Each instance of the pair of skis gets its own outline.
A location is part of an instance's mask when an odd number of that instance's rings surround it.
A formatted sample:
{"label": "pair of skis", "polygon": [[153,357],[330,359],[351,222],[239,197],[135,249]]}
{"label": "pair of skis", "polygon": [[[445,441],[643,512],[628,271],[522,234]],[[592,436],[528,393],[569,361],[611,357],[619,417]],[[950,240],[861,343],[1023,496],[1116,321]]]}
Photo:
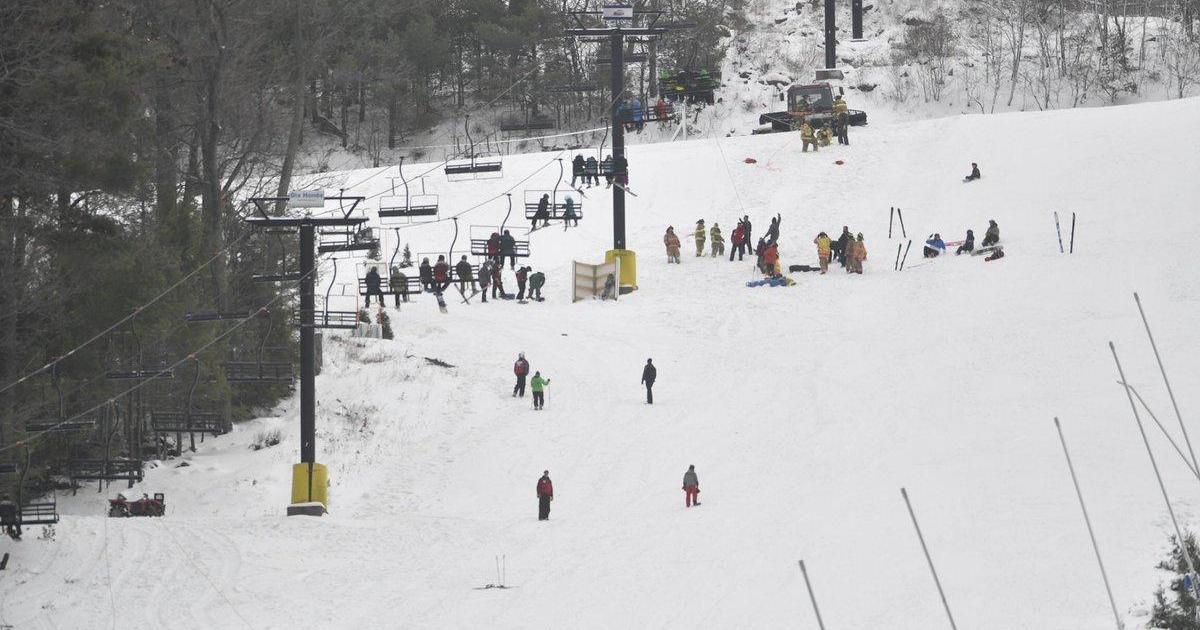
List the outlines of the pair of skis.
{"label": "pair of skis", "polygon": [[1071,228],[1069,238],[1069,250],[1064,251],[1063,239],[1057,210],[1054,214],[1055,225],[1058,238],[1058,242],[1060,249],[1060,253],[1073,253],[1075,231],[1076,215],[1072,211]]}

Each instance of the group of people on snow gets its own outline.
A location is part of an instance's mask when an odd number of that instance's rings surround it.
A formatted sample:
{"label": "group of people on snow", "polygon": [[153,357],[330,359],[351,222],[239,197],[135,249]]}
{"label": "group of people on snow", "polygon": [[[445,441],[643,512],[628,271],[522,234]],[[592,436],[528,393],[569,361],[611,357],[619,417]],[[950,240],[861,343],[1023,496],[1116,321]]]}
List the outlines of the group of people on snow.
{"label": "group of people on snow", "polygon": [[[544,470],[542,475],[536,482],[535,493],[538,500],[538,521],[544,521],[549,520],[551,504],[554,498],[554,490],[553,483],[549,476],[549,470]],[[685,494],[685,508],[701,505],[698,498],[700,491],[698,476],[695,470],[695,465],[689,465],[683,476],[682,489]]]}
{"label": "group of people on snow", "polygon": [[843,226],[842,232],[836,240],[832,240],[825,232],[820,232],[814,240],[817,250],[820,274],[827,274],[830,261],[835,261],[843,267],[847,273],[863,274],[862,262],[867,259],[867,251],[862,233],[852,234],[847,226]]}
{"label": "group of people on snow", "polygon": [[840,145],[848,145],[849,112],[847,104],[839,94],[834,100],[832,106],[832,115],[824,125],[818,120],[816,127],[811,123],[810,114],[803,102],[798,103],[799,108],[791,112],[794,122],[801,135],[802,145],[802,152],[807,152],[811,145],[814,152],[819,151],[819,147],[831,145],[835,137]]}
{"label": "group of people on snow", "polygon": [[[530,368],[529,364],[522,351],[515,362],[513,370],[516,377],[516,382],[513,389],[512,397],[524,397],[526,386],[526,381]],[[545,387],[550,383],[550,379],[542,377],[539,371],[535,371],[529,383],[532,394],[534,410],[542,410],[544,406]]]}
{"label": "group of people on snow", "polygon": [[[923,258],[935,258],[946,253],[949,247],[957,245],[954,255],[960,255],[964,253],[971,254],[977,253],[976,248],[974,231],[968,228],[965,238],[961,241],[946,243],[939,233],[934,233],[926,240],[923,250]],[[978,253],[990,253],[985,260],[990,261],[1004,257],[1003,248],[999,246],[1000,236],[999,227],[995,220],[989,220],[989,225],[981,242]]]}
{"label": "group of people on snow", "polygon": [[[424,258],[418,268],[418,276],[422,290],[439,295],[453,284],[459,284],[464,292],[469,288],[473,295],[480,294],[482,302],[487,303],[489,286],[492,299],[510,299],[543,301],[542,290],[546,281],[545,274],[528,266],[513,269],[517,285],[516,295],[505,291],[502,257],[488,258],[476,270],[465,255],[451,268],[444,255],[439,255],[436,263],[431,265],[428,257]],[[372,295],[376,297],[380,307],[384,306],[383,281],[376,267],[370,267],[364,281],[366,295],[365,306],[370,308]],[[394,294],[396,306],[409,301],[408,278],[400,268],[393,266],[389,283],[389,292]]]}
{"label": "group of people on snow", "polygon": [[614,158],[611,154],[601,161],[597,161],[594,156],[590,156],[585,159],[582,154],[576,154],[572,161],[572,187],[578,188],[577,182],[582,179],[585,186],[590,188],[594,185],[599,185],[599,176],[604,175],[606,182],[606,188],[610,188],[615,183],[620,186],[628,187],[628,159],[624,156]]}

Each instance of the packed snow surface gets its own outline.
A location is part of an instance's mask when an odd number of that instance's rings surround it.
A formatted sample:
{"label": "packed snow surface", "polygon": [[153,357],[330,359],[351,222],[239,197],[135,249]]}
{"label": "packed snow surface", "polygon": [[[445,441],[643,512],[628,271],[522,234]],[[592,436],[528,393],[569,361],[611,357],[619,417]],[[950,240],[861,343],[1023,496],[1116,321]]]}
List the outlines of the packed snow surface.
{"label": "packed snow surface", "polygon": [[[570,302],[571,260],[599,262],[612,239],[609,195],[590,189],[579,229],[535,231],[529,265],[547,272],[546,303],[464,303],[452,292],[445,316],[426,295],[392,313],[395,342],[326,336],[324,373],[318,378],[318,459],[331,467],[331,512],[326,518],[286,518],[291,465],[298,460],[298,398],[185,456],[158,464],[132,492],[166,492],[169,510],[162,519],[105,519],[105,500],[123,487],[59,498],[63,517],[50,540],[36,527],[20,543],[0,542],[13,557],[0,579],[0,623],[17,628],[750,628],[817,627],[796,561],[805,560],[828,627],[926,630],[947,623],[899,489],[907,487],[958,626],[978,630],[1111,628],[1113,622],[1052,420],[1061,416],[1124,622],[1144,625],[1172,528],[1107,345],[1114,341],[1129,377],[1177,440],[1181,438],[1132,296],[1140,292],[1187,422],[1198,432],[1200,281],[1191,252],[1200,235],[1200,99],[1101,109],[963,117],[851,129],[852,146],[802,154],[797,134],[695,140],[630,148],[629,246],[638,252],[638,291],[616,303]],[[863,276],[796,274],[793,288],[748,288],[753,263],[694,257],[690,234],[698,218],[719,223],[728,239],[737,215],[750,214],[757,240],[780,212],[783,265],[815,263],[816,232],[862,231],[869,254]],[[513,226],[521,226],[523,189],[553,189],[564,153],[506,157],[503,180],[449,184],[435,165],[405,167],[409,178],[424,170],[446,218],[499,195],[461,217],[456,250],[464,250],[470,224],[500,224],[514,192]],[[990,218],[998,221],[1007,257],[990,263],[977,256],[922,260],[920,243],[932,231],[956,241],[971,227],[980,240]],[[1199,519],[1197,482],[1143,413],[1175,509],[1187,525]],[[510,395],[517,352],[550,380],[544,412]],[[394,167],[316,178],[370,197],[387,190]],[[454,235],[451,221],[399,231],[414,253],[446,251]],[[534,484],[547,468],[557,489],[550,521],[537,522]],[[354,265],[344,261],[332,288],[332,307],[353,308]],[[703,506],[686,510],[680,484],[688,464],[697,466]],[[684,239],[684,264],[667,266],[661,238],[671,224]],[[645,406],[639,376],[648,357],[659,367],[654,406]],[[257,452],[247,448],[259,432],[282,429],[283,443]],[[1053,211],[1067,239],[1075,213],[1075,254],[1059,254]],[[913,240],[905,272],[892,271],[898,245]],[[902,207],[906,240],[897,220],[888,239],[889,207]],[[480,588],[497,582],[496,557],[503,556],[506,590]],[[961,183],[975,160],[984,179]],[[332,280],[327,264],[318,292]]]}

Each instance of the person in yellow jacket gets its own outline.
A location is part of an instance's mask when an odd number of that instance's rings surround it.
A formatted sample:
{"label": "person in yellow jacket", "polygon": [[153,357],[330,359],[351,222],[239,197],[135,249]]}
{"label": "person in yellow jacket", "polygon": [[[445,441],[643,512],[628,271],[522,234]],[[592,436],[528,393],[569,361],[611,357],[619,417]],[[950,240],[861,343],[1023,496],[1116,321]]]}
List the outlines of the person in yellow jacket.
{"label": "person in yellow jacket", "polygon": [[813,241],[817,248],[821,274],[826,274],[832,254],[832,241],[825,232],[820,232]]}
{"label": "person in yellow jacket", "polygon": [[696,256],[699,257],[703,256],[703,255],[707,232],[703,219],[699,219],[697,223],[694,233],[696,248]]}
{"label": "person in yellow jacket", "polygon": [[860,232],[855,239],[848,244],[848,251],[846,255],[847,263],[847,273],[863,274],[863,268],[862,263],[867,259],[867,252],[863,238],[863,236]]}
{"label": "person in yellow jacket", "polygon": [[801,124],[800,129],[801,137],[803,145],[802,152],[807,152],[810,145],[811,145],[815,153],[819,150],[818,144],[815,138],[813,129],[806,120]]}
{"label": "person in yellow jacket", "polygon": [[820,146],[828,146],[832,143],[833,136],[830,128],[827,126],[819,129],[816,133]]}
{"label": "person in yellow jacket", "polygon": [[841,95],[837,95],[834,99],[832,106],[832,112],[836,115],[848,115],[848,105]]}
{"label": "person in yellow jacket", "polygon": [[714,257],[723,257],[724,249],[724,240],[718,223],[714,223],[712,228],[710,229],[711,255]]}
{"label": "person in yellow jacket", "polygon": [[672,263],[681,264],[680,253],[681,244],[680,240],[674,231],[673,226],[669,226],[664,236],[664,242],[668,257],[668,263]]}

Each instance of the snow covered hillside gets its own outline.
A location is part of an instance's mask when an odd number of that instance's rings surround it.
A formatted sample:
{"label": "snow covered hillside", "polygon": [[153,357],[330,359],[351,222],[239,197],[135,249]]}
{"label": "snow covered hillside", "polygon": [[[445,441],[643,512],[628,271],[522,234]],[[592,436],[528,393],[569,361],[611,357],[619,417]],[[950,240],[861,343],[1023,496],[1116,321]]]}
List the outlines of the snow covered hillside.
{"label": "snow covered hillside", "polygon": [[[392,315],[395,342],[326,337],[324,373],[318,378],[318,460],[331,466],[331,515],[320,519],[284,517],[292,463],[299,459],[295,400],[186,456],[189,466],[163,461],[134,492],[166,492],[165,519],[107,519],[94,485],[60,501],[65,514],[50,541],[31,531],[21,543],[0,542],[13,559],[0,578],[0,623],[19,628],[171,627],[630,628],[816,628],[796,561],[804,558],[829,627],[926,630],[947,623],[899,491],[908,489],[959,627],[991,630],[1111,628],[1112,620],[1052,422],[1061,416],[1123,616],[1133,628],[1144,623],[1172,530],[1106,344],[1114,340],[1130,379],[1170,428],[1174,423],[1131,293],[1139,290],[1193,432],[1200,378],[1200,281],[1189,253],[1200,234],[1195,202],[1200,196],[1200,99],[1113,108],[952,118],[851,130],[851,146],[802,155],[797,133],[632,146],[628,242],[638,253],[640,290],[616,303],[570,303],[570,260],[597,261],[612,242],[608,195],[590,191],[579,229],[534,232],[530,265],[548,274],[546,303],[461,304],[453,293],[445,316],[427,295]],[[815,263],[813,236],[847,226],[864,235],[869,255],[863,276],[796,274],[794,288],[746,288],[753,263],[693,257],[687,235],[698,218],[719,223],[728,237],[737,216],[749,213],[757,236],[780,212],[783,265]],[[448,217],[511,189],[519,209],[523,189],[554,187],[560,154],[507,157],[504,180],[448,184],[437,170],[426,181]],[[919,243],[932,231],[957,240],[970,227],[980,236],[990,218],[999,223],[1007,257],[922,260]],[[1189,525],[1200,523],[1198,486],[1158,434],[1152,436],[1176,510]],[[520,351],[550,380],[544,412],[511,395],[511,365]],[[454,228],[450,221],[401,231],[414,253],[447,250]],[[887,239],[889,206],[901,206],[912,247],[904,272],[892,271],[899,238]],[[470,224],[499,224],[507,209],[502,195],[460,218],[459,250]],[[1078,215],[1075,255],[1060,255],[1051,212]],[[557,490],[550,522],[537,522],[534,483],[547,468]],[[377,195],[394,170],[345,173],[351,194]],[[703,506],[685,510],[679,481],[690,463],[698,468]],[[684,264],[667,266],[660,238],[669,224],[684,235]],[[648,356],[659,368],[655,405],[645,406],[638,379]],[[354,278],[343,262],[333,308],[352,308]],[[257,452],[248,448],[260,431],[281,429],[283,443]],[[507,590],[479,588],[496,581],[496,556],[505,556]],[[979,162],[984,179],[963,185],[971,161]]]}

